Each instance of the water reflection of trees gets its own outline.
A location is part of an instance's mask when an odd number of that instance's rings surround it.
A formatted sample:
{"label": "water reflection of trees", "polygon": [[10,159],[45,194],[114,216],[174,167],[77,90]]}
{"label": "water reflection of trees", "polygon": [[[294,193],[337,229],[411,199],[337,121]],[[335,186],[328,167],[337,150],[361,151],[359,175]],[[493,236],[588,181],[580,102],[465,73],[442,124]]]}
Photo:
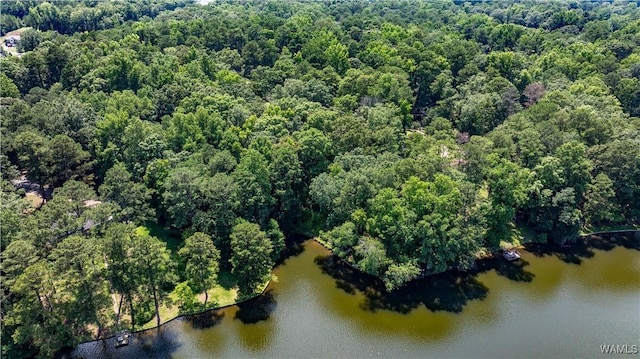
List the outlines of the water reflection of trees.
{"label": "water reflection of trees", "polygon": [[486,299],[489,289],[478,279],[478,274],[492,270],[498,274],[514,281],[525,282],[531,282],[536,275],[524,268],[530,264],[526,261],[508,262],[499,258],[488,259],[480,261],[474,270],[467,272],[453,271],[432,275],[425,278],[413,281],[401,288],[392,292],[387,292],[381,281],[374,277],[361,272],[345,264],[336,257],[330,255],[317,257],[315,261],[325,274],[332,276],[336,282],[336,287],[349,294],[354,294],[358,291],[362,292],[365,298],[361,306],[365,310],[374,311],[382,309],[394,311],[406,314],[422,305],[433,311],[445,311],[455,313],[460,313],[469,301]]}
{"label": "water reflection of trees", "polygon": [[609,251],[619,246],[629,249],[640,250],[640,238],[633,232],[593,235],[581,238],[573,244],[569,246],[561,246],[554,243],[550,244],[539,244],[535,243],[527,245],[527,250],[539,257],[548,256],[554,256],[566,263],[577,264],[581,264],[584,259],[592,258],[595,255],[594,250],[598,250]]}
{"label": "water reflection of trees", "polygon": [[[386,291],[381,281],[374,277],[363,273],[345,264],[336,257],[330,255],[316,257],[315,261],[322,271],[335,279],[337,288],[349,294],[363,293],[365,298],[361,306],[365,310],[374,311],[382,309],[406,313],[422,305],[433,311],[461,312],[465,305],[472,300],[481,300],[486,299],[489,289],[477,279],[478,274],[494,270],[499,275],[518,282],[532,282],[536,274],[526,269],[530,262],[523,259],[513,262],[508,262],[499,257],[479,261],[474,270],[467,272],[451,271],[430,276],[414,281],[399,289],[390,293]],[[553,255],[565,262],[579,264],[586,258],[593,258],[595,249],[608,251],[620,245],[626,248],[640,250],[640,240],[631,233],[624,234],[592,236],[576,243],[569,247],[562,247],[552,244],[543,245],[533,244],[527,246],[528,251],[539,257]]]}
{"label": "water reflection of trees", "polygon": [[273,322],[268,320],[276,308],[277,304],[275,296],[272,290],[268,290],[260,296],[251,300],[242,303],[238,305],[238,310],[235,315],[235,319],[239,320],[244,324],[252,324],[237,326],[238,334],[240,341],[244,347],[255,353],[259,353],[265,350],[271,342],[274,333]]}
{"label": "water reflection of trees", "polygon": [[535,276],[535,274],[525,269],[529,264],[529,262],[523,259],[509,263],[501,258],[492,258],[483,260],[477,262],[475,273],[479,273],[491,270],[495,270],[497,274],[505,277],[511,280],[521,282],[531,282]]}
{"label": "water reflection of trees", "polygon": [[304,250],[304,242],[297,240],[288,240],[287,245],[281,257],[277,262],[277,265],[281,264],[291,257],[295,257],[301,254]]}
{"label": "water reflection of trees", "polygon": [[368,292],[362,307],[374,311],[380,309],[384,309],[407,313],[420,305],[424,305],[432,311],[443,311],[459,313],[468,302],[472,300],[486,298],[489,289],[470,274],[457,272],[436,275],[426,279],[415,281],[404,287],[391,293],[383,291]]}
{"label": "water reflection of trees", "polygon": [[382,309],[395,311],[403,313],[407,313],[423,304],[432,311],[442,310],[452,312],[460,312],[468,301],[476,299],[483,299],[487,296],[488,288],[478,281],[475,276],[469,273],[451,272],[435,275],[418,281],[414,281],[403,287],[390,293],[386,291],[383,284],[374,277],[364,274],[342,263],[335,256],[319,256],[314,261],[320,266],[324,273],[328,274],[336,280],[337,287],[348,293],[354,293],[358,290],[364,294],[365,298],[361,306],[365,310],[374,311]]}
{"label": "water reflection of trees", "polygon": [[116,339],[115,337],[103,340],[91,342],[79,345],[70,356],[74,358],[78,357],[83,358],[171,358],[181,345],[177,340],[179,336],[174,327],[178,323],[172,322],[155,329],[133,334],[128,346],[115,348]]}
{"label": "water reflection of trees", "polygon": [[264,293],[256,298],[238,304],[239,310],[235,313],[235,318],[246,324],[252,324],[266,320],[271,316],[277,305],[276,299],[272,290],[268,290]]}
{"label": "water reflection of trees", "polygon": [[184,320],[188,322],[194,329],[205,329],[210,328],[220,323],[226,314],[220,310],[210,310],[205,312],[188,316],[186,316]]}
{"label": "water reflection of trees", "polygon": [[[177,350],[180,344],[177,340],[178,336],[174,329],[170,326],[162,326],[156,330],[146,332],[138,338],[140,340],[139,345],[135,346],[139,348],[148,355],[149,358],[171,357],[173,352]],[[145,356],[135,354],[133,357],[139,358]]]}

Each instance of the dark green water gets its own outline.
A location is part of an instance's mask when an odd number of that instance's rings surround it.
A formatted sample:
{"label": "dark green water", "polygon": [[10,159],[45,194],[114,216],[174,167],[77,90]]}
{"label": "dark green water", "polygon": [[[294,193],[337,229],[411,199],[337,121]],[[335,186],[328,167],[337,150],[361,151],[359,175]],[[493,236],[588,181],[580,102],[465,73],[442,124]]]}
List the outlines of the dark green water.
{"label": "dark green water", "polygon": [[274,271],[278,281],[271,284],[265,295],[254,301],[210,313],[198,318],[174,320],[160,329],[137,335],[132,345],[114,350],[112,344],[89,343],[79,347],[74,354],[86,357],[109,358],[169,357],[174,358],[263,357],[507,357],[602,357],[600,344],[640,345],[640,250],[621,246],[596,245],[607,248],[580,247],[561,252],[537,249],[533,252],[523,252],[523,261],[509,263],[501,259],[483,261],[475,273],[449,273],[424,279],[393,295],[383,294],[374,282],[334,262],[327,251],[315,242],[309,241],[300,246],[301,252],[291,256]]}

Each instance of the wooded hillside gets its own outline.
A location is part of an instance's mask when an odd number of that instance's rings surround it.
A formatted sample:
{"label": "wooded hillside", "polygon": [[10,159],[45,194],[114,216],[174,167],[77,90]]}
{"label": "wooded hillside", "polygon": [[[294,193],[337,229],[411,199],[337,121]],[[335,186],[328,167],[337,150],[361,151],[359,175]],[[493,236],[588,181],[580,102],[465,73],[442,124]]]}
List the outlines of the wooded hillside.
{"label": "wooded hillside", "polygon": [[[637,225],[640,211],[640,15],[639,2],[505,1],[468,2],[456,1],[219,1],[204,7],[186,0],[92,1],[41,1],[7,0],[0,2],[1,34],[29,25],[20,38],[21,57],[3,53],[0,62],[1,167],[2,357],[50,357],[61,348],[161,319],[161,308],[174,305],[186,314],[214,304],[208,296],[223,276],[232,278],[241,298],[258,292],[285,248],[285,237],[295,233],[319,237],[336,255],[363,271],[378,276],[390,291],[417,277],[452,269],[468,269],[476,258],[514,240],[516,228],[526,228],[537,241],[563,243],[574,240],[581,228],[604,225]],[[24,191],[11,184],[22,176],[32,184]]]}

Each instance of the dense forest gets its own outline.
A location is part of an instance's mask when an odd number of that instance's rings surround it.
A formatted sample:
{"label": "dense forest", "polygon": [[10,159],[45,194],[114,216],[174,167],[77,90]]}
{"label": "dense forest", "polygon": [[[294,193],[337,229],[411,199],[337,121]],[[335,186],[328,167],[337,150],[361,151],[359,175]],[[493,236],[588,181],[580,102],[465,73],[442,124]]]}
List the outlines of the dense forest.
{"label": "dense forest", "polygon": [[474,260],[520,238],[517,233],[527,231],[530,240],[562,244],[575,240],[580,230],[604,225],[637,226],[640,215],[640,15],[639,2],[506,1],[217,1],[204,7],[188,0],[54,1],[3,0],[0,4],[1,35],[20,28],[19,57],[3,51],[0,59],[2,288],[1,293],[2,357],[50,357],[61,348],[161,320],[161,308],[174,305],[184,314],[217,304],[208,294],[223,278],[234,281],[240,299],[259,293],[286,249],[285,238],[297,234],[316,237],[344,261],[381,279],[390,291],[422,275],[472,267]]}

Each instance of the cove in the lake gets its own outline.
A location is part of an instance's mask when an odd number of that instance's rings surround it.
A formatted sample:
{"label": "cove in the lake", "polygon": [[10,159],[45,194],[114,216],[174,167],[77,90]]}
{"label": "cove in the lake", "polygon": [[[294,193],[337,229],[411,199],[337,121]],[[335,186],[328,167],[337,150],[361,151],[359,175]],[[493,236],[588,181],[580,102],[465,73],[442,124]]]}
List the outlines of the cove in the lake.
{"label": "cove in the lake", "polygon": [[499,258],[480,261],[475,271],[470,273],[450,272],[428,277],[390,294],[384,292],[378,282],[341,264],[324,248],[314,241],[308,241],[293,247],[289,256],[274,272],[277,281],[272,282],[263,295],[245,303],[196,316],[179,318],[159,328],[135,334],[130,345],[115,349],[110,340],[87,343],[78,347],[72,356],[91,358],[146,358],[294,357],[601,357],[601,345],[639,345],[640,338],[640,248],[633,238],[620,236],[616,238],[592,238],[588,244],[561,249],[547,246],[530,247],[522,253],[522,260],[511,263]]}

